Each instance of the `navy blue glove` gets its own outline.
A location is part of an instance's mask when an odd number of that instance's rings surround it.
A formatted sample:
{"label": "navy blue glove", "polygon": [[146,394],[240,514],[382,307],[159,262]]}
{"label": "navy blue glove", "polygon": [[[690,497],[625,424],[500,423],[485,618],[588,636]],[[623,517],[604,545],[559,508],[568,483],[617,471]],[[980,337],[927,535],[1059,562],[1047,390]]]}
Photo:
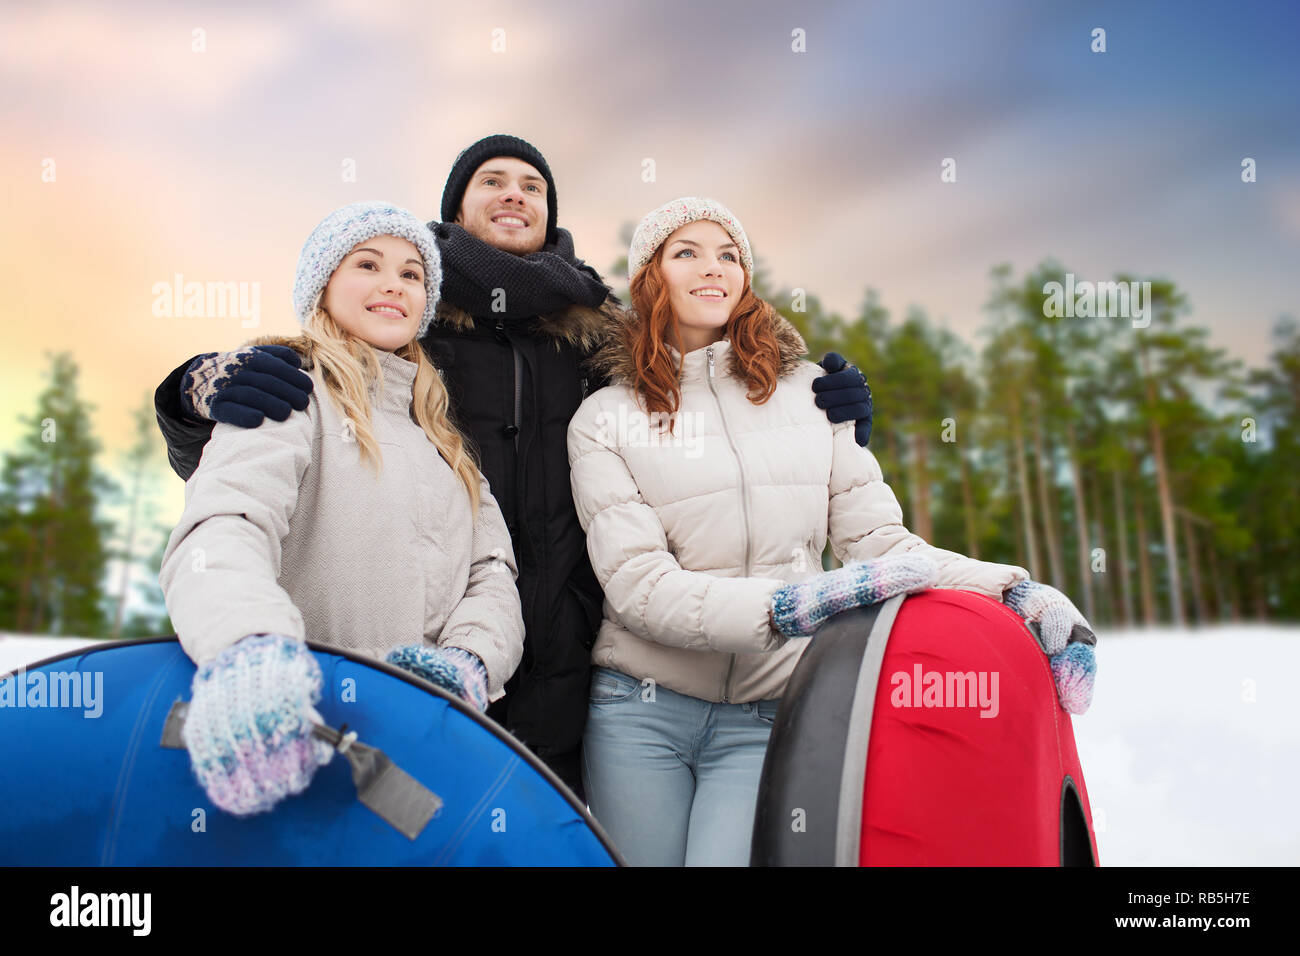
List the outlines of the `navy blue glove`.
{"label": "navy blue glove", "polygon": [[290,347],[278,345],[263,345],[246,347],[223,353],[207,353],[197,357],[183,376],[180,385],[182,408],[193,417],[232,424],[244,428],[258,428],[267,416],[276,421],[284,421],[292,410],[306,410],[313,387],[312,379],[302,371],[298,353]]}
{"label": "navy blue glove", "polygon": [[871,393],[865,377],[856,367],[847,363],[844,357],[831,351],[818,363],[827,373],[814,380],[811,386],[816,394],[815,404],[826,411],[829,420],[832,424],[856,419],[855,438],[858,446],[867,447],[872,430],[873,408]]}

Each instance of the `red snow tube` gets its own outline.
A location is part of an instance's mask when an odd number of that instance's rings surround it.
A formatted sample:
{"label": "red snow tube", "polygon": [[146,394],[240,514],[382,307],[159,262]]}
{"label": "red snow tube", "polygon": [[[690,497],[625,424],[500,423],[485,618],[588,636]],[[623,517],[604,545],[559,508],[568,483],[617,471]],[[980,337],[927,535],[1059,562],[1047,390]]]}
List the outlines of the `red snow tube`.
{"label": "red snow tube", "polygon": [[752,844],[751,865],[1096,865],[1098,858],[1088,799],[1068,713],[1059,706],[1047,658],[1022,620],[999,602],[975,592],[938,589],[839,614],[824,625],[792,675],[772,733],[762,773]]}

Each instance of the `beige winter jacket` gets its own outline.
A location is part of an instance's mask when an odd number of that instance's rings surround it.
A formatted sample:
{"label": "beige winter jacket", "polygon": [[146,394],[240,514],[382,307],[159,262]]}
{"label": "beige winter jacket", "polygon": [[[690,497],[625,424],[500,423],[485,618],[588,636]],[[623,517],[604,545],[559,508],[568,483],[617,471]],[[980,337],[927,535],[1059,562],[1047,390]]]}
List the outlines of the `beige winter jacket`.
{"label": "beige winter jacket", "polygon": [[297,348],[315,385],[307,411],[250,430],[217,423],[197,470],[186,484],[186,507],[168,543],[159,578],[181,645],[199,665],[252,633],[279,633],[381,658],[394,646],[423,643],[462,647],[478,655],[487,669],[490,700],[505,696],[502,687],[521,661],[524,630],[516,580],[517,568],[507,527],[485,479],[480,480],[481,505],[475,522],[466,488],[409,414],[416,364],[380,351],[383,382],[371,386],[372,428],[383,458],[379,476],[360,458],[359,447],[329,396],[305,338],[274,340]]}
{"label": "beige winter jacket", "polygon": [[855,443],[853,421],[832,425],[815,404],[811,384],[823,369],[799,358],[807,350],[796,330],[778,316],[782,374],[772,398],[758,406],[747,400],[745,383],[733,375],[731,344],[726,340],[687,353],[681,367],[682,396],[675,435],[655,431],[628,385],[631,363],[624,334],[614,334],[597,358],[613,383],[585,399],[569,426],[568,444],[575,503],[595,572],[605,593],[604,618],[593,651],[592,662],[708,701],[743,702],[780,697],[808,639],[787,639],[769,625],[770,599],[779,587],[818,574],[828,534],[834,555],[844,563],[919,549],[941,566],[939,586],[975,590],[999,599],[1005,589],[1029,577],[1024,568],[982,562],[931,546],[903,526],[900,506],[872,454]]}

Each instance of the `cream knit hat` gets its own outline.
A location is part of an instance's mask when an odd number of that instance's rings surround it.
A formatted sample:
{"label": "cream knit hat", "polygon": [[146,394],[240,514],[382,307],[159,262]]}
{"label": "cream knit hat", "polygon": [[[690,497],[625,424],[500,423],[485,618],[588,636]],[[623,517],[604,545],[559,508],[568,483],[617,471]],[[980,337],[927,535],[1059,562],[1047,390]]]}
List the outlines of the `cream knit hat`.
{"label": "cream knit hat", "polygon": [[710,198],[684,197],[670,201],[646,215],[635,230],[628,256],[629,283],[651,259],[665,239],[678,229],[694,221],[705,220],[716,222],[726,230],[739,247],[741,265],[751,277],[753,272],[753,259],[748,239],[738,219],[725,206]]}

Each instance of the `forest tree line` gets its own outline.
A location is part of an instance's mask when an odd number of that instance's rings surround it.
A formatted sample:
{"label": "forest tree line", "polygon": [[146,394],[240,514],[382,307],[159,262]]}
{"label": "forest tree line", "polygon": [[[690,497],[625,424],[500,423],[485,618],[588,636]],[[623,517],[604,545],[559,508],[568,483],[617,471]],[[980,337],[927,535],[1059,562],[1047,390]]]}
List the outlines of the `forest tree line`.
{"label": "forest tree line", "polygon": [[[1288,316],[1277,320],[1266,366],[1250,369],[1209,343],[1209,330],[1189,322],[1186,298],[1171,281],[1151,281],[1150,324],[1139,329],[1127,319],[1047,317],[1045,287],[1067,275],[1058,265],[1046,262],[1016,281],[1009,266],[994,267],[978,342],[966,343],[915,308],[895,320],[870,289],[853,317],[834,315],[803,290],[770,288],[760,268],[753,286],[803,333],[812,359],[837,350],[866,373],[874,396],[875,422],[870,447],[901,503],[907,526],[933,544],[981,559],[1017,564],[1066,593],[1093,623],[1105,627],[1300,619],[1300,573],[1294,559],[1300,519],[1300,327]],[[170,480],[149,398],[135,411],[132,446],[107,470],[70,354],[50,355],[48,381],[0,471],[0,631],[93,637],[149,636],[171,633],[156,578],[169,528],[157,521],[151,491],[157,479]],[[133,591],[144,610],[125,613]]]}
{"label": "forest tree line", "polygon": [[914,308],[894,321],[870,289],[853,317],[828,314],[816,299],[788,289],[762,294],[804,334],[812,357],[837,350],[866,373],[875,399],[875,422],[870,447],[901,502],[908,527],[933,544],[983,559],[1017,564],[1066,593],[1093,623],[1108,627],[1300,618],[1300,573],[1294,560],[1300,519],[1300,331],[1291,317],[1278,318],[1266,367],[1250,369],[1209,343],[1209,330],[1187,321],[1188,303],[1173,281],[1151,280],[1149,325],[1124,318],[1049,318],[1049,284],[1066,282],[1066,270],[1049,261],[1016,281],[1009,266],[994,267],[978,343],[966,343]]}

